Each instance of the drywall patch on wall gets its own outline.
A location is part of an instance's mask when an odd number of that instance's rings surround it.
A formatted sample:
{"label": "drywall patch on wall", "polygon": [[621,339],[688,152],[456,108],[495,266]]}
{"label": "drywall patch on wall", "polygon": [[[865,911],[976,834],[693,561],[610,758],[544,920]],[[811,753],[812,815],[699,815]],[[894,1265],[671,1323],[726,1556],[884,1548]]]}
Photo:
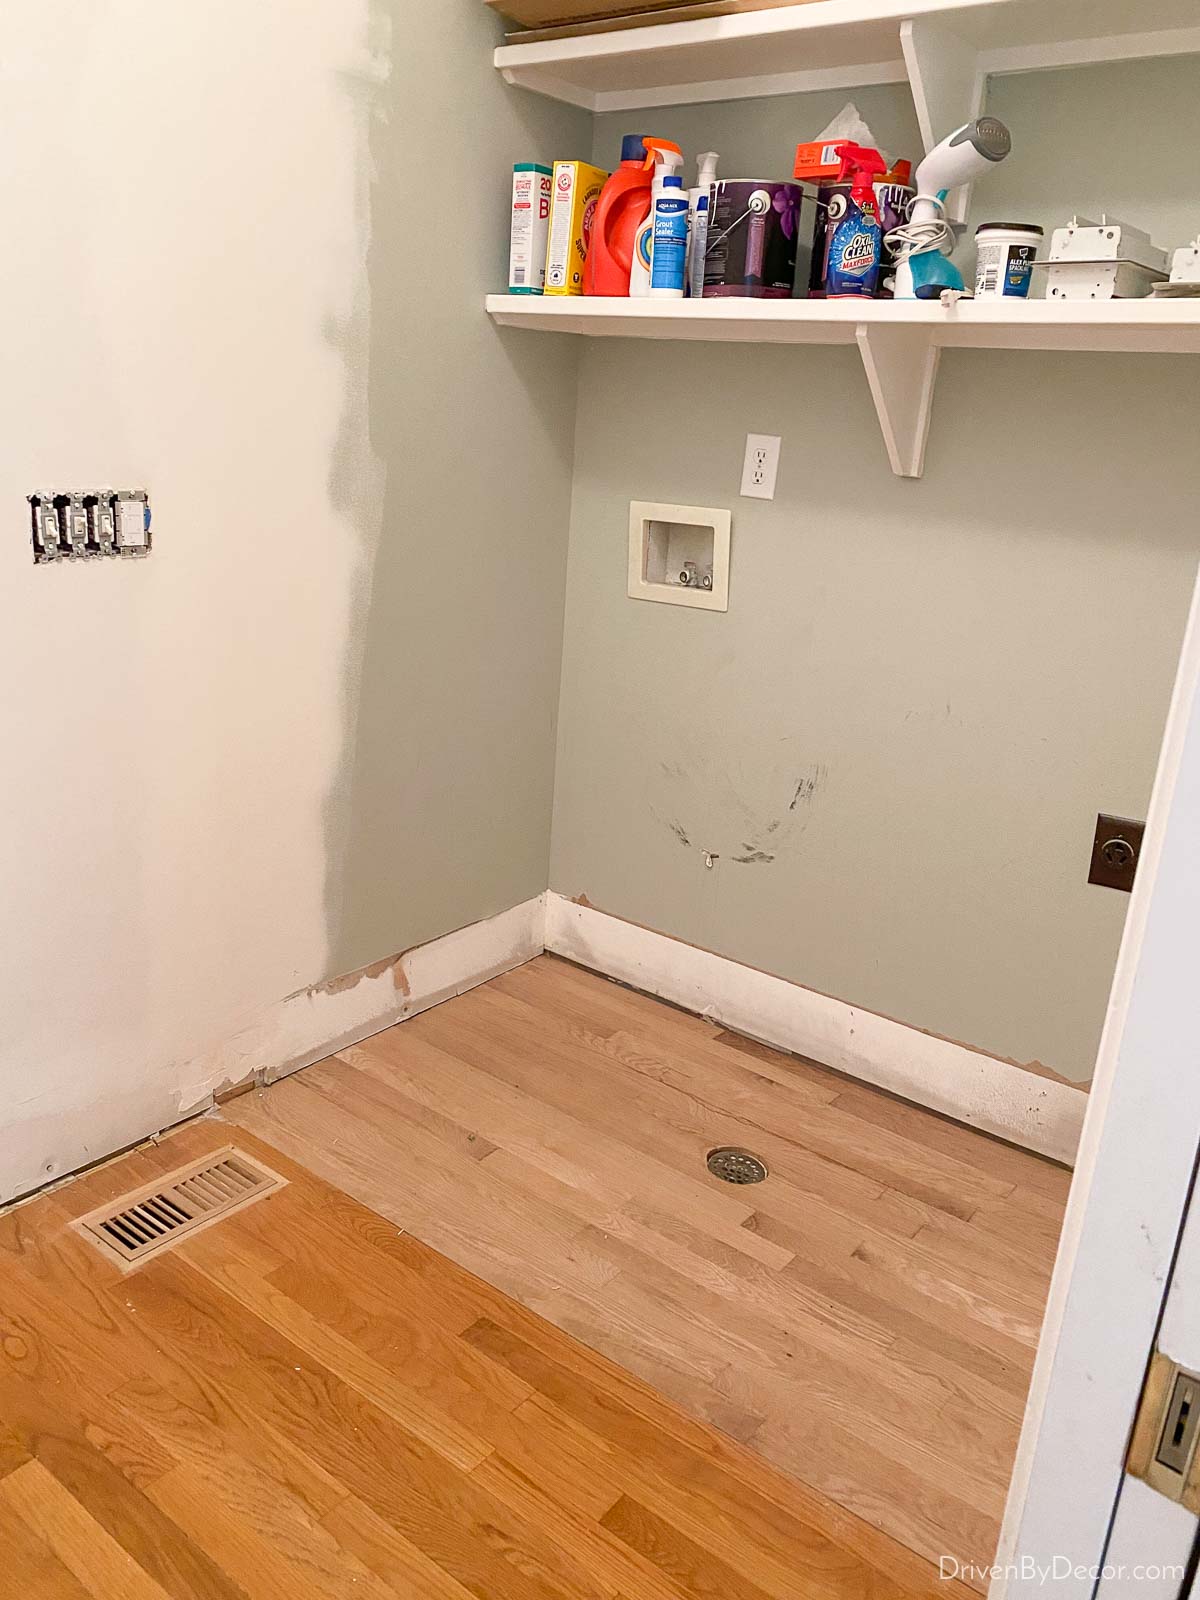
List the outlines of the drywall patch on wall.
{"label": "drywall patch on wall", "polygon": [[[83,1107],[33,1094],[11,1111],[17,1113],[0,1148],[0,1204],[198,1113],[246,1086],[269,1084],[532,959],[544,949],[544,896],[539,897],[330,984],[309,986],[243,1020],[233,1033],[195,1058],[160,1070],[137,1085],[136,1090],[100,1105]],[[56,1153],[52,1162],[42,1159],[37,1152],[51,1147]]]}
{"label": "drywall patch on wall", "polygon": [[801,1054],[972,1126],[1064,1163],[1073,1162],[1087,1102],[1085,1091],[1032,1074],[1020,1067],[923,1032],[575,902],[552,892],[546,898],[545,942],[548,950],[781,1049]]}
{"label": "drywall patch on wall", "polygon": [[[138,0],[47,0],[8,19],[0,134],[23,156],[5,178],[13,214],[41,215],[49,194],[87,246],[83,257],[36,227],[4,261],[10,361],[25,374],[3,410],[0,671],[14,684],[45,658],[36,693],[8,695],[0,706],[0,738],[9,775],[0,868],[12,914],[0,928],[0,1193],[25,1189],[172,1122],[203,1090],[195,1063],[211,1055],[206,1081],[219,1086],[244,1070],[238,1054],[213,1047],[329,968],[325,807],[343,761],[345,686],[366,572],[362,534],[378,521],[378,482],[361,407],[348,424],[347,391],[366,391],[366,147],[359,88],[388,74],[365,0],[313,0],[299,10],[215,0],[201,8],[147,7]],[[131,566],[34,571],[19,509],[30,486],[47,483],[146,483],[157,513],[154,559]]]}

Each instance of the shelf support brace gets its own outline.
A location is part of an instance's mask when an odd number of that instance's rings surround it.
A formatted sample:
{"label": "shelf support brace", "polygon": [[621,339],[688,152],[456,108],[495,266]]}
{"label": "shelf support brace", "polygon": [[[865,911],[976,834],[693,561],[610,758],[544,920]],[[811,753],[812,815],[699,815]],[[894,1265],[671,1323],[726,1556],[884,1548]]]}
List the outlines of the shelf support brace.
{"label": "shelf support brace", "polygon": [[925,328],[860,324],[856,328],[856,339],[893,473],[903,477],[919,478],[922,474],[940,349]]}
{"label": "shelf support brace", "polygon": [[[929,152],[954,129],[982,114],[986,92],[986,74],[982,70],[977,49],[959,36],[931,21],[920,17],[901,23],[901,44],[925,152]],[[956,221],[965,220],[970,194],[969,185],[955,192],[949,206],[949,216]]]}

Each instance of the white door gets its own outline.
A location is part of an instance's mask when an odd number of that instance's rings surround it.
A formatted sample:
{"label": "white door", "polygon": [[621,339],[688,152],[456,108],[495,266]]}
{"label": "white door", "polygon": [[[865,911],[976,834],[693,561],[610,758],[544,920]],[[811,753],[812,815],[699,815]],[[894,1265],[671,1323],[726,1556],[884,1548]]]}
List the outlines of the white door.
{"label": "white door", "polygon": [[[1143,1600],[1172,1600],[1190,1585],[1196,1518],[1125,1472],[1125,1458],[1151,1353],[1158,1338],[1169,1355],[1200,1372],[1200,1197],[1194,1224],[1184,1229],[1200,1143],[1200,588],[1193,601],[1147,822],[1144,844],[1119,956],[1010,1494],[990,1600],[1083,1600],[1099,1591],[1103,1600],[1116,1600],[1118,1590]],[[1101,1571],[1108,1561],[1189,1569],[1184,1577],[1106,1578]]]}

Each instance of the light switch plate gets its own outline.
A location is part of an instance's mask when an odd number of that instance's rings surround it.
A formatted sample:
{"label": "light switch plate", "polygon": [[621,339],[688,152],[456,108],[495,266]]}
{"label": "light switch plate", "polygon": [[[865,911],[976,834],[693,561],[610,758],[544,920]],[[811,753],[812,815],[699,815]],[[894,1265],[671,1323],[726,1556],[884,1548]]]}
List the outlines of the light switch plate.
{"label": "light switch plate", "polygon": [[747,438],[740,494],[744,497],[774,500],[781,445],[780,436],[749,434]]}

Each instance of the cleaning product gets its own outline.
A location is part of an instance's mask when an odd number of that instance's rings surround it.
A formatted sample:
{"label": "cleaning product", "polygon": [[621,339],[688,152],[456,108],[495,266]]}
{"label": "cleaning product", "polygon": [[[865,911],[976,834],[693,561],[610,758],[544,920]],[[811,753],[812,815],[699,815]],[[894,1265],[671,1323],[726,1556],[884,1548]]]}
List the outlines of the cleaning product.
{"label": "cleaning product", "polygon": [[961,292],[965,288],[961,274],[947,256],[955,242],[954,228],[946,217],[946,199],[950,191],[984,174],[990,165],[1005,159],[1011,150],[1011,136],[1006,126],[994,117],[982,117],[955,130],[921,161],[915,176],[917,193],[911,205],[909,220],[890,232],[888,243],[897,253],[895,299],[938,298],[945,289]]}
{"label": "cleaning product", "polygon": [[894,246],[889,246],[888,240],[893,231],[907,221],[915,192],[913,183],[911,161],[898,159],[883,177],[874,184],[879,219],[883,237],[881,268],[876,294],[880,298],[890,298],[894,296],[897,253]]}
{"label": "cleaning product", "polygon": [[587,295],[628,297],[635,237],[650,208],[652,176],[645,166],[645,140],[643,134],[625,135],[622,145],[620,165],[604,185],[595,211],[591,244],[584,267],[583,292]]}
{"label": "cleaning product", "polygon": [[581,161],[556,161],[554,166],[545,291],[549,296],[578,295],[583,293],[583,275],[591,240],[597,203],[609,173]]}
{"label": "cleaning product", "polygon": [[552,184],[552,169],[536,163],[519,163],[513,170],[509,277],[508,288],[510,293],[539,295],[544,292]]}
{"label": "cleaning product", "polygon": [[692,298],[703,296],[705,263],[711,204],[711,189],[715,181],[719,155],[714,152],[706,152],[698,157],[698,185],[689,191],[689,230],[687,291]]}
{"label": "cleaning product", "polygon": [[682,180],[677,174],[663,177],[663,191],[653,203],[653,237],[649,293],[651,297],[681,299],[685,296],[687,271],[689,204]]}
{"label": "cleaning product", "polygon": [[882,235],[874,183],[888,168],[878,150],[846,142],[841,151],[841,180],[851,179],[850,194],[836,193],[830,203],[829,220],[833,226],[830,235],[825,287],[827,298],[870,298],[874,296],[882,260]]}
{"label": "cleaning product", "polygon": [[[678,145],[673,142],[646,137],[644,141],[646,170],[653,172],[650,209],[636,232],[628,292],[631,296],[644,297],[651,293],[652,266],[658,206],[666,194],[668,177],[677,177],[672,189],[682,190],[682,180],[678,178],[678,172],[683,163],[683,155]],[[673,241],[669,240],[668,249],[672,265],[663,282],[653,286],[667,291],[669,297],[677,297],[674,287],[676,254]],[[685,197],[683,207],[683,265],[686,272],[686,231],[687,203]],[[683,277],[680,273],[678,294],[682,294]],[[677,210],[667,216],[678,216]]]}

